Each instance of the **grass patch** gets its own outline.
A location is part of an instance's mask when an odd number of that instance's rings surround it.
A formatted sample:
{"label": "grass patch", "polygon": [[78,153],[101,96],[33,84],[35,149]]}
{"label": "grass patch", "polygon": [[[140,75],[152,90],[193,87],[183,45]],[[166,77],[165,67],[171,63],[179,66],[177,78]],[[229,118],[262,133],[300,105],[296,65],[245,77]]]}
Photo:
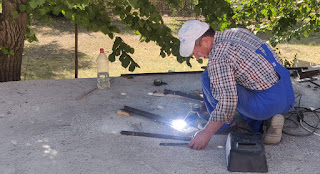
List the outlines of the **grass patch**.
{"label": "grass patch", "polygon": [[[58,79],[74,78],[74,24],[70,21],[62,19],[58,19],[54,24],[45,24],[36,23],[32,26],[40,42],[29,43],[25,41],[24,55],[22,65],[22,80]],[[145,43],[139,41],[140,36],[136,35],[134,31],[127,30],[117,19],[115,24],[121,29],[122,33],[117,35],[136,50],[132,56],[135,61],[139,64],[141,68],[137,68],[133,73],[147,73],[175,71],[196,71],[201,70],[201,66],[206,66],[207,60],[200,64],[194,60],[190,61],[193,67],[189,67],[184,63],[181,64],[176,61],[176,57],[171,56],[163,58],[159,55],[160,49],[154,42]],[[104,48],[107,52],[112,50],[113,40],[99,32],[87,32],[85,29],[79,28],[79,69],[78,78],[96,78],[96,59],[99,53],[99,49]],[[317,52],[320,48],[320,35],[315,34],[307,38],[301,39],[300,41],[294,40],[288,43],[278,45],[280,52],[280,57],[292,60],[296,54],[298,59],[305,62],[311,62],[316,64],[320,64],[320,60]],[[118,76],[131,73],[131,72],[123,68],[120,61],[118,60],[110,64],[110,76]],[[172,30],[175,35],[182,24],[186,19],[170,17],[164,17],[164,21]]]}

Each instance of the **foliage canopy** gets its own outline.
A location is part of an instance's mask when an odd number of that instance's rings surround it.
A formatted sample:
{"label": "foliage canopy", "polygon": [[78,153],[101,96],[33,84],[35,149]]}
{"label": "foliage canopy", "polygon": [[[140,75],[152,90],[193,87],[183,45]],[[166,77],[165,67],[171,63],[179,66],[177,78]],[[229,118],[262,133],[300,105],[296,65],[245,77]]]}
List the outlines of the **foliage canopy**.
{"label": "foliage canopy", "polygon": [[[165,25],[160,13],[154,5],[148,0],[29,0],[27,4],[20,4],[17,10],[10,13],[13,17],[20,13],[27,12],[29,16],[29,27],[31,24],[31,17],[35,18],[52,20],[49,14],[59,15],[61,13],[67,18],[90,31],[101,31],[115,41],[109,59],[112,63],[117,58],[122,62],[122,66],[132,71],[139,66],[132,58],[134,50],[130,45],[126,43],[119,37],[115,37],[115,33],[121,32],[113,23],[113,18],[117,17],[127,26],[141,36],[140,40],[144,42],[155,41],[160,47],[160,56],[165,57],[172,54],[177,57],[177,61],[181,63],[185,62],[190,66],[190,57],[184,58],[179,55],[179,40],[173,36],[172,31]],[[287,41],[293,38],[300,39],[301,35],[307,37],[310,33],[319,32],[320,26],[319,1],[317,0],[227,0],[188,0],[195,4],[193,12],[204,17],[205,21],[209,23],[212,28],[216,30],[223,30],[239,26],[244,26],[255,33],[269,31],[272,35],[270,42],[273,46],[282,41]],[[36,40],[34,32],[28,27],[26,30],[26,39],[31,42]],[[180,3],[187,0],[161,0],[166,2],[171,8],[175,8]],[[6,52],[9,53],[10,49],[6,48]]]}

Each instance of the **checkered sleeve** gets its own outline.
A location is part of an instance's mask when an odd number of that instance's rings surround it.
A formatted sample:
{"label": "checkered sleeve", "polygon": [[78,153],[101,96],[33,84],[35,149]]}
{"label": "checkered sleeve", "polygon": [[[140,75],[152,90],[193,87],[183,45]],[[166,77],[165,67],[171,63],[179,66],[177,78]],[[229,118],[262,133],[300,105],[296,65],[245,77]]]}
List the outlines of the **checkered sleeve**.
{"label": "checkered sleeve", "polygon": [[228,47],[227,44],[221,44],[216,50],[213,54],[213,58],[210,59],[208,63],[208,72],[210,80],[210,85],[213,97],[218,101],[216,107],[212,112],[210,116],[210,121],[221,122],[227,122],[227,123],[231,122],[234,116],[237,104],[238,99],[236,86],[236,82],[232,67],[232,63],[229,59],[225,58]]}

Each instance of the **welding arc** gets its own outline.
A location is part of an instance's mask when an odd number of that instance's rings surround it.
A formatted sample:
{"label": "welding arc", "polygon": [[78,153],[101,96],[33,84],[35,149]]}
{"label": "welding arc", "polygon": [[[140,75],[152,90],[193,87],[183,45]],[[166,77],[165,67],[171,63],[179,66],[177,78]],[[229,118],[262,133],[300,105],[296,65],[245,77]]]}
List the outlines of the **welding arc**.
{"label": "welding arc", "polygon": [[167,139],[179,140],[186,141],[191,141],[192,139],[192,137],[182,136],[178,136],[163,134],[148,133],[144,132],[140,132],[126,131],[121,131],[120,134],[125,135],[136,136],[140,136],[156,138]]}

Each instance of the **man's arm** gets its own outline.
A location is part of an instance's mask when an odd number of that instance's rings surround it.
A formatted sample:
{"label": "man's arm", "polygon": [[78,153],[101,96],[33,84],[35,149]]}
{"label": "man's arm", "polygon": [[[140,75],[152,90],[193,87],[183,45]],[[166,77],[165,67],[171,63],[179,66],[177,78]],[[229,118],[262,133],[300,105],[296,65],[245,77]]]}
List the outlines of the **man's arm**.
{"label": "man's arm", "polygon": [[198,150],[203,149],[206,147],[210,140],[212,136],[216,131],[220,129],[220,127],[225,123],[221,122],[213,122],[209,121],[203,129],[196,133],[194,138],[193,138],[189,144],[189,147],[195,150]]}

